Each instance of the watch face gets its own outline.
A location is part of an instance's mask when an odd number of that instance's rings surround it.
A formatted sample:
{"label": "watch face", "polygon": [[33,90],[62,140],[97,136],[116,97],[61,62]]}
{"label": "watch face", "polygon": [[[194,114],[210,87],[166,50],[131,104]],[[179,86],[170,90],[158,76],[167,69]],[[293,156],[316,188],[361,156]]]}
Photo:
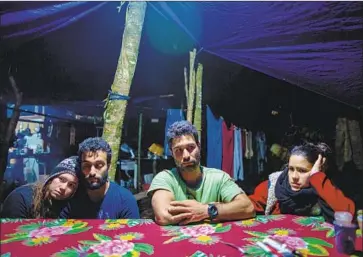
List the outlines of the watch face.
{"label": "watch face", "polygon": [[216,218],[218,214],[218,210],[216,206],[213,204],[209,204],[208,209],[208,213],[211,219],[212,219]]}

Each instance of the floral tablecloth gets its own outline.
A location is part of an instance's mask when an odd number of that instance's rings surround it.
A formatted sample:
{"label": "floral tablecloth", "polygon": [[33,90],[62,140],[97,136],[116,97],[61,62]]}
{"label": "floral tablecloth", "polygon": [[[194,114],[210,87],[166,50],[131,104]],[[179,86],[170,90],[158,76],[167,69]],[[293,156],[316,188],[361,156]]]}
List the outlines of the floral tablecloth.
{"label": "floral tablecloth", "polygon": [[[241,256],[238,250],[224,243],[228,242],[239,246],[243,248],[247,256],[271,256],[255,244],[256,241],[262,241],[264,237],[271,235],[285,241],[287,245],[298,249],[306,256],[342,256],[337,253],[334,244],[334,230],[332,225],[324,222],[321,218],[305,217],[299,217],[288,215],[276,215],[274,216],[258,216],[254,219],[216,224],[204,224],[189,226],[172,226],[162,227],[157,225],[150,220],[25,220],[1,219],[1,240],[0,249],[1,257],[114,257],[118,256],[131,257],[152,255],[157,256],[191,256],[195,257],[226,256]],[[361,231],[357,229],[357,250],[362,250],[362,243]]]}

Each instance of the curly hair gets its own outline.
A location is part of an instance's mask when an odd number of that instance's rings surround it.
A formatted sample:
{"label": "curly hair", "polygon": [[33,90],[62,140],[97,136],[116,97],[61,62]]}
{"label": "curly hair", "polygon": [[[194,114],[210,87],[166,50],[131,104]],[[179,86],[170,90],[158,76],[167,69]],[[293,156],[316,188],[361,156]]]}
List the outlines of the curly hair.
{"label": "curly hair", "polygon": [[177,137],[179,137],[185,135],[192,135],[197,143],[199,143],[198,133],[197,130],[193,124],[188,121],[184,120],[182,121],[178,121],[173,123],[169,128],[167,132],[167,138],[169,146],[170,148],[171,146],[172,140]]}
{"label": "curly hair", "polygon": [[79,144],[79,148],[78,152],[79,162],[80,160],[81,162],[83,153],[88,152],[92,152],[103,151],[107,153],[107,163],[110,164],[112,155],[112,151],[110,146],[103,138],[99,137],[92,137],[94,138],[89,138],[85,139],[82,143]]}

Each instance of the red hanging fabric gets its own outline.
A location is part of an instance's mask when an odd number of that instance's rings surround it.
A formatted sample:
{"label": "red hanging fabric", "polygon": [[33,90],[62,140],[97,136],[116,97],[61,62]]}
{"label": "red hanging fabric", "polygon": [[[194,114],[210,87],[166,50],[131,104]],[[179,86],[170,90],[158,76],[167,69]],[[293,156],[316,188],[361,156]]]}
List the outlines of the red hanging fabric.
{"label": "red hanging fabric", "polygon": [[233,177],[233,168],[234,148],[234,137],[233,124],[229,129],[227,126],[224,120],[222,123],[222,149],[223,153],[222,160],[222,170],[228,174],[232,177]]}

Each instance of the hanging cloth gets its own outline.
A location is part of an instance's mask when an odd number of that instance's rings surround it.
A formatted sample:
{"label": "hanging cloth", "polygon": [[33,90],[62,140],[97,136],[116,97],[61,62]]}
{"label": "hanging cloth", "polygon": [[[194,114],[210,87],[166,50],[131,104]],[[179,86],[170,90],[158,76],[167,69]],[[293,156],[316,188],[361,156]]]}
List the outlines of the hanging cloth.
{"label": "hanging cloth", "polygon": [[233,176],[235,180],[239,180],[243,181],[244,177],[243,161],[242,148],[242,138],[241,129],[240,129],[236,127],[234,129],[234,153],[233,166],[234,172]]}
{"label": "hanging cloth", "polygon": [[266,140],[266,136],[264,132],[260,131],[258,131],[255,138],[256,140],[257,159],[257,161],[258,173],[262,173],[264,170],[264,166],[267,161],[267,157],[266,155],[267,149]]}
{"label": "hanging cloth", "polygon": [[70,130],[70,145],[75,145],[76,130],[73,124],[72,123]]}
{"label": "hanging cloth", "polygon": [[344,164],[351,161],[355,164],[357,169],[363,170],[363,153],[362,140],[360,132],[360,127],[358,121],[354,120],[349,120],[345,118],[338,118],[336,126],[336,138],[335,143],[336,159],[336,163],[339,170],[342,171],[344,167]]}
{"label": "hanging cloth", "polygon": [[245,156],[246,148],[246,143],[247,145],[246,138],[246,129],[242,129],[241,132],[242,135],[241,136],[242,138],[241,139],[242,155],[243,156]]}
{"label": "hanging cloth", "polygon": [[352,159],[358,170],[363,170],[363,151],[362,140],[361,135],[359,122],[356,120],[348,120],[348,130],[350,138],[351,145],[352,151]]}
{"label": "hanging cloth", "polygon": [[216,118],[213,114],[209,106],[207,104],[207,167],[211,168],[222,169],[222,119],[220,118]]}
{"label": "hanging cloth", "polygon": [[225,122],[226,121],[222,121],[222,149],[223,153],[222,158],[222,170],[228,174],[232,177],[233,177],[233,169],[234,149],[234,136],[233,125],[231,125],[231,129],[228,128]]}
{"label": "hanging cloth", "polygon": [[253,148],[253,136],[252,131],[246,131],[246,147],[245,158],[248,159],[252,159],[254,155]]}

